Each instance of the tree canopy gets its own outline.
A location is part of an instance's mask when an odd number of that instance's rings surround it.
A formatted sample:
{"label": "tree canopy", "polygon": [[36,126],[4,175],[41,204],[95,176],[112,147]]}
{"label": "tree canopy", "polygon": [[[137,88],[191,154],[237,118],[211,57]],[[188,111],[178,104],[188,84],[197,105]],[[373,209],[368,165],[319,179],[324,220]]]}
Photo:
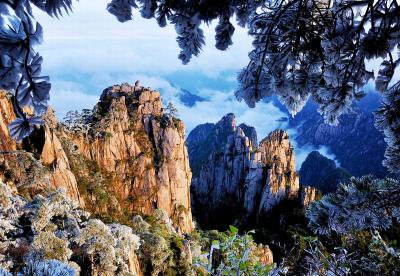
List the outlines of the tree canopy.
{"label": "tree canopy", "polygon": [[[133,9],[139,9],[142,17],[156,19],[161,28],[172,23],[177,33],[177,42],[181,50],[179,57],[185,65],[194,56],[199,55],[205,41],[202,25],[218,19],[215,31],[216,49],[227,50],[231,44],[235,29],[233,19],[241,27],[246,27],[253,40],[253,49],[249,54],[249,63],[238,75],[239,86],[235,94],[238,100],[243,100],[251,107],[266,97],[277,95],[293,115],[300,111],[310,97],[319,105],[319,111],[327,123],[338,124],[340,115],[351,111],[353,103],[364,96],[363,89],[368,82],[374,80],[376,90],[383,93],[383,105],[377,112],[377,126],[385,132],[387,147],[385,165],[396,174],[400,169],[400,81],[394,76],[400,60],[397,52],[400,48],[400,6],[397,0],[225,0],[221,1],[205,0],[111,0],[107,7],[108,11],[116,16],[119,21],[124,22],[133,19]],[[34,125],[41,124],[37,117],[46,110],[50,87],[48,78],[40,75],[42,59],[34,50],[34,46],[41,42],[42,28],[33,18],[30,4],[35,5],[52,16],[59,16],[71,9],[72,0],[1,0],[0,5],[0,25],[1,68],[0,72],[1,88],[15,90],[15,110],[19,118],[10,125],[11,132],[18,141],[29,135]],[[368,60],[378,60],[382,63],[376,74],[366,68]],[[25,106],[32,106],[35,116],[27,116],[21,109]]]}

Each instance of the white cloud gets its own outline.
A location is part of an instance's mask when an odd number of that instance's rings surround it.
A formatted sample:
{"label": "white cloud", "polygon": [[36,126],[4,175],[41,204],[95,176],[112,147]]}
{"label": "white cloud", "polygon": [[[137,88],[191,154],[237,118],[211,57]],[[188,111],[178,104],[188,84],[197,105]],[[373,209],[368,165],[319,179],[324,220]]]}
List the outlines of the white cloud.
{"label": "white cloud", "polygon": [[[197,103],[192,107],[185,106],[179,99],[180,89],[173,86],[163,78],[138,74],[123,78],[133,81],[139,79],[143,86],[150,87],[161,91],[163,104],[166,106],[168,102],[172,102],[178,110],[179,117],[185,122],[187,134],[195,127],[200,124],[208,122],[217,123],[226,113],[235,113],[238,124],[243,123],[256,127],[258,135],[260,139],[266,137],[268,133],[279,127],[285,127],[278,119],[287,116],[271,103],[261,103],[251,110],[244,102],[238,102],[235,98],[232,91],[200,90],[200,94],[207,97],[207,101]],[[53,90],[51,100],[51,104],[56,109],[58,117],[62,117],[70,110],[79,110],[85,108],[92,108],[98,100],[99,96],[88,92],[79,87],[79,85],[72,82],[56,83],[60,89]],[[121,83],[125,80],[117,80],[116,83]]]}
{"label": "white cloud", "polygon": [[52,18],[35,8],[35,13],[38,20],[44,27],[44,42],[39,49],[44,58],[45,70],[50,75],[61,70],[76,73],[100,73],[105,71],[109,73],[142,73],[158,75],[180,70],[188,70],[199,71],[210,77],[216,77],[224,70],[244,67],[248,61],[247,53],[251,48],[251,40],[244,29],[237,26],[234,38],[234,44],[228,51],[222,52],[214,48],[215,41],[214,36],[215,21],[208,26],[203,26],[207,43],[199,57],[193,59],[189,65],[184,66],[178,59],[179,49],[175,40],[176,34],[172,25],[161,29],[154,20],[142,19],[136,11],[134,15],[134,20],[124,23],[120,23],[105,9],[109,0],[96,0],[95,5],[93,0],[82,0],[75,4],[73,13],[60,19]]}
{"label": "white cloud", "polygon": [[327,146],[322,146],[321,144],[318,148],[313,145],[309,144],[304,145],[301,147],[298,146],[295,139],[297,134],[297,130],[293,128],[287,130],[288,133],[290,137],[290,141],[295,150],[296,166],[296,170],[300,170],[301,166],[309,154],[313,151],[317,151],[322,155],[332,160],[336,163],[336,166],[340,166],[340,162]]}
{"label": "white cloud", "polygon": [[99,97],[97,96],[88,94],[78,90],[57,90],[53,91],[50,102],[50,104],[55,110],[56,114],[59,119],[62,119],[68,111],[73,110],[81,110],[85,108],[92,108],[98,101]]}
{"label": "white cloud", "polygon": [[[192,108],[185,107],[177,97],[178,90],[172,86],[163,76],[174,72],[191,71],[212,79],[218,79],[224,71],[237,71],[248,64],[248,53],[251,48],[251,39],[243,28],[237,27],[233,38],[234,44],[226,51],[222,52],[214,48],[215,41],[214,36],[215,21],[208,26],[203,26],[207,43],[199,57],[193,58],[189,65],[184,66],[178,59],[179,49],[175,40],[176,34],[172,25],[161,29],[154,20],[143,19],[135,12],[133,22],[120,23],[105,9],[109,0],[87,0],[83,0],[74,3],[74,12],[60,19],[52,18],[40,11],[34,10],[37,18],[44,28],[44,43],[38,48],[44,59],[43,71],[51,77],[52,83],[51,100],[50,104],[54,106],[59,117],[63,117],[68,110],[92,108],[97,101],[102,90],[108,86],[118,83],[127,82],[133,83],[136,79],[140,79],[144,85],[162,90],[164,104],[170,101],[178,108],[180,117],[185,121],[188,132],[199,124],[207,122],[217,122],[225,113],[235,112],[238,123],[244,122],[257,128],[259,139],[264,138],[271,130],[287,127],[277,120],[286,115],[270,103],[260,103],[253,109],[248,108],[246,104],[235,99],[231,90],[198,89],[198,94],[207,97],[210,101],[198,103]],[[304,147],[296,150],[298,169],[313,147]],[[224,76],[225,82],[236,83],[236,75]],[[326,150],[319,149],[325,155],[329,155]],[[295,141],[293,135],[290,140]]]}

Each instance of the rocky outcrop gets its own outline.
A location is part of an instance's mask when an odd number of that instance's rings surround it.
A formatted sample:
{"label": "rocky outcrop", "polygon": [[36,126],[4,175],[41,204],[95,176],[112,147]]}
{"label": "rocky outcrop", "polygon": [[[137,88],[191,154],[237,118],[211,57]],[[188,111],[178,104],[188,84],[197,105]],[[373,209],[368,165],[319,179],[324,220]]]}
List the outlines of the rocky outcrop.
{"label": "rocky outcrop", "polygon": [[258,145],[257,134],[256,129],[254,127],[246,125],[246,124],[243,123],[239,125],[239,129],[240,128],[244,131],[245,135],[249,138],[252,143],[253,146],[257,146]]}
{"label": "rocky outcrop", "polygon": [[51,109],[45,119],[46,124],[43,128],[35,130],[36,139],[44,141],[36,141],[40,146],[41,155],[37,153],[37,148],[33,149],[26,139],[20,146],[9,136],[8,126],[15,118],[12,103],[12,99],[11,95],[4,91],[0,91],[0,134],[1,138],[0,145],[1,152],[0,157],[0,180],[12,186],[17,187],[18,191],[29,197],[33,196],[34,194],[46,192],[59,188],[65,189],[68,196],[73,200],[84,206],[78,190],[76,179],[70,169],[69,162],[54,129],[55,129],[58,123]]}
{"label": "rocky outcrop", "polygon": [[324,193],[334,192],[339,184],[348,180],[351,176],[347,171],[340,167],[337,167],[334,161],[322,155],[317,151],[313,151],[308,155],[306,159],[303,163],[299,172],[300,176],[300,184],[314,187],[318,189]]}
{"label": "rocky outcrop", "polygon": [[9,136],[8,125],[11,122],[15,119],[15,114],[11,102],[11,95],[7,91],[1,90],[0,91],[0,142],[0,152],[16,151],[16,144],[14,140]]}
{"label": "rocky outcrop", "polygon": [[[274,131],[257,146],[253,145],[255,134],[250,139],[241,128],[236,126],[234,114],[228,114],[219,122],[213,126],[207,126],[210,132],[199,137],[194,137],[193,133],[189,134],[188,145],[189,149],[194,148],[201,144],[207,144],[213,149],[207,159],[202,164],[200,172],[192,181],[192,205],[195,216],[199,223],[208,227],[223,227],[236,220],[249,221],[256,221],[259,216],[267,214],[276,206],[286,199],[294,199],[298,198],[299,182],[295,169],[295,162],[294,151],[290,144],[288,134],[280,130]],[[195,134],[200,132],[195,128]],[[194,156],[196,160],[202,159]],[[195,154],[196,150],[190,153]]]}
{"label": "rocky outcrop", "polygon": [[[229,225],[237,214],[241,212],[242,205],[237,203],[243,200],[244,184],[248,169],[252,148],[251,142],[245,135],[241,128],[236,127],[236,122],[233,114],[226,114],[213,128],[211,134],[206,136],[207,141],[210,141],[208,149],[212,148],[213,150],[206,161],[202,163],[201,169],[199,175],[193,179],[192,186],[192,205],[198,221],[202,224],[208,224]],[[188,140],[189,148],[193,147]],[[201,140],[201,144],[206,143]],[[199,161],[199,158],[194,159]]]}
{"label": "rocky outcrop", "polygon": [[261,263],[267,266],[270,265],[272,265],[274,263],[273,258],[273,253],[270,248],[266,245],[259,244],[254,250],[254,255],[256,255],[259,259],[260,263]]}
{"label": "rocky outcrop", "polygon": [[301,186],[300,191],[300,205],[304,207],[305,208],[309,206],[309,204],[317,199],[317,195],[318,191],[316,188],[312,187],[305,186]]}
{"label": "rocky outcrop", "polygon": [[[102,93],[100,100],[92,112],[87,111],[83,114],[77,114],[61,125],[56,119],[51,109],[45,117],[45,125],[41,130],[41,141],[39,149],[32,154],[29,148],[21,149],[13,155],[0,155],[0,175],[4,181],[14,181],[17,187],[26,186],[25,181],[31,186],[35,185],[43,190],[53,190],[60,187],[66,190],[68,196],[90,211],[113,219],[134,213],[150,215],[157,209],[164,210],[180,232],[190,232],[193,228],[190,201],[191,172],[184,137],[184,124],[169,114],[164,114],[159,92],[141,87],[124,84],[110,87]],[[4,131],[8,140],[2,140],[1,149],[12,149],[7,127]],[[0,110],[9,110],[10,100],[0,102]],[[8,125],[9,121],[3,120],[4,124]],[[20,156],[25,156],[22,162]]]}
{"label": "rocky outcrop", "polygon": [[189,134],[187,140],[188,149],[190,158],[190,165],[193,173],[193,177],[197,177],[201,171],[202,165],[209,157],[213,152],[221,152],[223,151],[228,137],[232,135],[235,131],[237,123],[233,124],[234,114],[230,113],[226,115],[215,125],[210,123],[202,124],[193,129]]}
{"label": "rocky outcrop", "polygon": [[133,213],[152,214],[157,208],[165,211],[179,229],[184,232],[191,231],[193,227],[190,203],[190,194],[191,172],[189,164],[189,160],[184,138],[184,126],[181,121],[169,115],[164,114],[159,92],[154,91],[140,87],[135,87],[124,84],[111,87],[104,91],[91,117],[86,123],[87,131],[75,130],[73,125],[64,130],[63,137],[70,141],[75,151],[83,155],[86,159],[95,163],[101,174],[111,176],[107,189],[113,193],[123,210],[128,210]]}
{"label": "rocky outcrop", "polygon": [[285,198],[293,198],[297,197],[299,186],[299,180],[295,168],[295,161],[294,150],[290,144],[288,135],[285,131],[277,130],[269,134],[267,138],[261,141],[257,152],[253,155],[252,161],[262,164],[262,167],[267,170],[265,184],[261,196],[261,200],[259,206],[259,213],[266,213],[269,211]]}

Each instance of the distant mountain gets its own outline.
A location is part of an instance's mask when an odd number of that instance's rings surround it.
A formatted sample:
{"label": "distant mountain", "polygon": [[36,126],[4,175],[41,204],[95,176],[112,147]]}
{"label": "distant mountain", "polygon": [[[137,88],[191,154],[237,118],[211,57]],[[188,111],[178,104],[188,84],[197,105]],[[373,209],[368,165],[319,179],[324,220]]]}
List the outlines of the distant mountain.
{"label": "distant mountain", "polygon": [[186,106],[188,107],[192,107],[198,102],[202,102],[207,101],[207,99],[203,97],[199,96],[192,92],[186,89],[179,87],[173,83],[170,82],[169,84],[173,87],[180,91],[179,92],[177,96],[182,103]]}
{"label": "distant mountain", "polygon": [[337,186],[340,182],[344,182],[350,178],[351,176],[347,171],[340,167],[337,167],[334,161],[322,155],[317,151],[313,151],[308,155],[306,159],[303,163],[299,172],[300,176],[300,184],[304,186],[311,186],[316,188],[320,190],[324,193],[334,192]]}
{"label": "distant mountain", "polygon": [[179,98],[182,103],[186,106],[190,107],[194,106],[197,102],[202,102],[206,101],[206,99],[197,95],[194,94],[187,90],[182,88],[180,91]]}
{"label": "distant mountain", "polygon": [[[298,146],[312,145],[316,147],[322,146],[327,146],[341,164],[341,166],[354,176],[360,176],[370,174],[380,177],[389,176],[388,172],[382,163],[386,146],[383,134],[375,128],[373,111],[377,109],[381,101],[380,94],[369,92],[358,104],[354,104],[352,113],[342,115],[339,119],[340,122],[338,126],[332,126],[325,124],[323,119],[317,110],[318,106],[311,99],[306,105],[295,117],[289,116],[288,128],[296,128],[296,135],[295,139]],[[286,108],[274,97],[271,102],[281,110],[287,112]]]}

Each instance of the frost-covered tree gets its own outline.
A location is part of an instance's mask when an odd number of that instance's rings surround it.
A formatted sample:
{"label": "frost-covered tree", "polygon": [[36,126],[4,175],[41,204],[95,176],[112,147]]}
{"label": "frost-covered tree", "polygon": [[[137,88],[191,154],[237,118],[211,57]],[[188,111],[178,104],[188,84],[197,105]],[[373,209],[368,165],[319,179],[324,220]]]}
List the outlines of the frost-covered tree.
{"label": "frost-covered tree", "polygon": [[[6,0],[0,2],[0,50],[0,88],[13,91],[13,103],[14,109],[17,119],[11,123],[9,127],[11,135],[19,142],[33,131],[34,127],[43,124],[41,116],[47,109],[49,98],[49,92],[51,87],[48,77],[41,75],[42,57],[36,52],[34,47],[41,43],[42,39],[42,27],[33,17],[31,5],[33,4],[50,15],[58,17],[64,12],[68,12],[71,8],[72,0]],[[34,114],[25,113],[23,108],[29,106]]]}
{"label": "frost-covered tree", "polygon": [[40,260],[36,261],[29,261],[24,269],[17,275],[47,276],[75,276],[78,274],[76,269],[66,264],[56,260]]}
{"label": "frost-covered tree", "polygon": [[64,192],[56,191],[46,196],[36,196],[30,203],[19,196],[15,196],[7,185],[0,182],[0,267],[8,271],[19,273],[18,275],[78,275],[79,271],[107,273],[114,275],[130,275],[137,272],[133,263],[136,257],[136,253],[140,245],[140,238],[134,234],[131,228],[118,224],[107,225],[96,219],[89,219],[89,214],[79,208],[78,204],[67,198]]}
{"label": "frost-covered tree", "polygon": [[170,102],[169,102],[165,110],[167,115],[167,116],[172,117],[177,117],[178,115],[178,109]]}
{"label": "frost-covered tree", "polygon": [[383,240],[378,231],[374,231],[365,237],[362,243],[367,244],[364,249],[360,244],[354,245],[348,244],[348,240],[354,239],[356,235],[350,234],[343,238],[343,242],[335,246],[333,252],[329,252],[322,242],[315,238],[309,241],[308,248],[304,250],[306,254],[305,258],[301,261],[302,265],[305,270],[307,275],[398,275],[400,271],[400,251]]}
{"label": "frost-covered tree", "polygon": [[340,185],[335,193],[329,194],[325,196],[319,201],[313,202],[307,210],[306,215],[309,220],[309,226],[315,233],[323,235],[329,235],[334,232],[338,234],[344,234],[356,231],[369,230],[382,230],[387,229],[392,226],[394,220],[400,221],[400,184],[398,180],[392,179],[375,179],[371,176],[367,176],[360,178],[351,178],[348,183]]}
{"label": "frost-covered tree", "polygon": [[97,219],[92,219],[81,232],[77,239],[77,243],[83,247],[85,253],[91,261],[92,267],[91,272],[96,271],[102,273],[113,273],[116,269],[114,264],[115,256],[115,241],[109,228],[101,221]]}
{"label": "frost-covered tree", "polygon": [[83,110],[79,112],[75,110],[76,111],[71,111],[67,112],[67,113],[63,119],[63,125],[67,127],[70,131],[86,131],[86,132],[90,129],[90,125],[93,119],[93,111],[89,109],[83,109]]}
{"label": "frost-covered tree", "polygon": [[[246,27],[253,38],[253,49],[249,54],[249,64],[238,74],[239,87],[236,93],[237,98],[252,106],[264,98],[276,94],[293,115],[300,111],[310,97],[320,106],[319,111],[328,123],[337,124],[341,114],[351,111],[352,103],[363,96],[363,87],[374,78],[374,72],[366,70],[367,60],[381,60],[381,65],[375,77],[376,90],[383,92],[386,101],[379,113],[379,125],[383,128],[388,144],[385,164],[393,172],[400,171],[399,130],[399,80],[394,77],[400,60],[396,53],[400,40],[400,3],[395,0],[232,0],[223,1],[205,0],[200,1],[192,0],[111,0],[106,9],[122,22],[132,20],[133,9],[139,9],[142,17],[155,19],[162,28],[168,23],[175,26],[178,44],[181,49],[179,57],[185,65],[192,57],[198,55],[205,43],[202,25],[217,19],[218,23],[215,30],[216,48],[226,50],[231,44],[235,29],[232,22],[235,18],[239,26]],[[40,75],[42,58],[32,48],[41,41],[42,28],[34,21],[30,7],[31,3],[53,16],[58,16],[71,9],[72,0],[7,0],[0,3],[1,21],[0,45],[2,49],[0,77],[1,87],[14,91],[14,109],[19,118],[10,125],[11,134],[18,140],[28,136],[34,125],[41,125],[39,115],[46,110],[50,87],[47,78]],[[21,109],[27,105],[31,106],[35,112],[35,116],[28,116]]]}
{"label": "frost-covered tree", "polygon": [[293,115],[300,111],[310,97],[320,106],[319,111],[328,123],[338,124],[339,115],[351,111],[352,103],[363,96],[363,87],[374,78],[374,72],[367,70],[366,65],[367,60],[381,60],[381,66],[375,77],[376,90],[384,93],[386,102],[382,110],[380,120],[389,144],[385,164],[394,172],[400,171],[399,130],[399,116],[397,111],[399,107],[399,80],[393,77],[400,60],[396,53],[400,40],[400,3],[395,0],[271,0],[187,1],[144,0],[112,0],[107,9],[122,22],[132,19],[132,9],[139,9],[145,18],[155,18],[162,28],[168,22],[174,25],[178,35],[177,40],[181,51],[179,58],[186,64],[192,56],[197,56],[205,43],[201,24],[207,24],[213,20],[219,20],[215,30],[216,48],[226,50],[232,43],[232,38],[235,29],[232,22],[235,17],[239,26],[246,27],[253,38],[253,49],[249,54],[249,63],[238,75],[239,85],[236,95],[239,100],[243,100],[252,107],[259,101],[268,96],[277,95]]}

